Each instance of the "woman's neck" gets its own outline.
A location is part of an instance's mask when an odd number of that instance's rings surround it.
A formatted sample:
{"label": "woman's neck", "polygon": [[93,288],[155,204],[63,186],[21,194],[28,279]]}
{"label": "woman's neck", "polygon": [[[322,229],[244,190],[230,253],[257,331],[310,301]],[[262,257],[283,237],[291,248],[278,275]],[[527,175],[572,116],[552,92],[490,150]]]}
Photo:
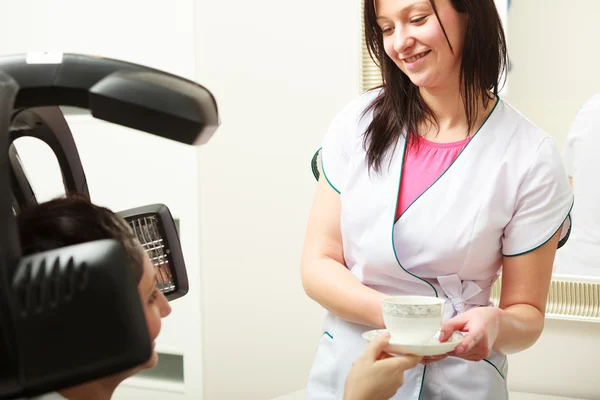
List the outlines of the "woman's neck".
{"label": "woman's neck", "polygon": [[432,124],[428,122],[423,123],[420,127],[420,135],[430,140],[441,142],[451,142],[460,140],[472,135],[483,123],[489,113],[489,104],[487,110],[480,99],[478,103],[476,118],[474,122],[473,130],[469,131],[469,126],[463,100],[461,93],[460,87],[457,82],[455,85],[449,85],[443,88],[437,88],[431,89],[421,88],[420,92],[423,99],[432,112],[437,118],[438,125]]}
{"label": "woman's neck", "polygon": [[114,392],[123,379],[117,376],[101,379],[65,389],[59,391],[59,394],[69,400],[110,400]]}

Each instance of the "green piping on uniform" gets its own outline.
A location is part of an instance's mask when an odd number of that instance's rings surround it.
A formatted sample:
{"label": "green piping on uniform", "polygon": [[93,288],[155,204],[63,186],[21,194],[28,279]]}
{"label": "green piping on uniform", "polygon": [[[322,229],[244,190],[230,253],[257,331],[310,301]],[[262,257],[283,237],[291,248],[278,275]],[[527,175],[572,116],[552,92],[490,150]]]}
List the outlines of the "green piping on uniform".
{"label": "green piping on uniform", "polygon": [[427,366],[425,366],[423,370],[423,374],[421,384],[421,388],[420,388],[418,400],[422,399],[421,398],[422,392],[423,392],[424,382]]}
{"label": "green piping on uniform", "polygon": [[333,338],[333,337],[329,332],[325,331],[322,336],[328,335],[326,336],[329,336],[332,340]]}
{"label": "green piping on uniform", "polygon": [[[464,152],[471,142],[479,132],[485,125],[493,113],[497,106],[500,100],[499,96],[494,106],[494,107],[486,119],[481,126],[476,132],[471,139],[459,153],[455,159],[452,162],[436,180],[424,191],[406,208],[402,214],[406,213],[417,200],[422,196],[443,177],[446,173]],[[402,215],[400,215],[399,220]],[[399,196],[399,191],[398,194]]]}
{"label": "green piping on uniform", "polygon": [[558,229],[554,231],[554,233],[546,240],[540,245],[530,250],[516,254],[512,255],[507,255],[503,254],[504,257],[513,258],[511,257],[516,257],[527,254],[536,250],[542,247],[552,239],[562,228],[567,219],[570,218],[570,214],[574,204],[574,200],[567,215],[563,220],[560,225]]}
{"label": "green piping on uniform", "polygon": [[[433,290],[435,294],[435,297],[438,297],[438,293],[435,287],[429,282],[410,272],[403,267],[397,255],[395,244],[395,226],[396,222],[395,218],[396,212],[398,205],[399,199],[399,195],[396,195],[396,205],[394,209],[394,216],[392,226],[392,242],[393,250],[396,260],[401,268],[407,273],[412,276],[420,280],[430,286]],[[398,189],[395,193],[399,194],[400,187],[402,179],[403,170],[402,166],[404,162],[404,157],[406,150],[406,141],[405,139],[400,170],[400,176],[398,184]]]}
{"label": "green piping on uniform", "polygon": [[323,154],[321,154],[321,163],[323,174],[325,177],[330,186],[339,194],[341,194],[339,190],[333,185],[327,176],[324,165],[324,161]]}
{"label": "green piping on uniform", "polygon": [[505,376],[502,373],[492,362],[487,359],[482,360],[484,361],[493,367],[504,380],[506,380]]}

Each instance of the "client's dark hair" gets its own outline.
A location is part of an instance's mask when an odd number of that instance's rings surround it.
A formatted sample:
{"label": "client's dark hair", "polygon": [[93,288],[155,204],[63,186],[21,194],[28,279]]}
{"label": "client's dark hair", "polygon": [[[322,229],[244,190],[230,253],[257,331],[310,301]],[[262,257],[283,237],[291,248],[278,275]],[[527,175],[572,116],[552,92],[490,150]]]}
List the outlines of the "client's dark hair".
{"label": "client's dark hair", "polygon": [[60,198],[24,208],[17,216],[18,227],[23,255],[27,255],[72,245],[104,239],[114,239],[120,242],[131,260],[136,282],[140,281],[143,271],[143,250],[135,235],[125,221],[109,209],[92,204],[86,197],[79,195],[70,195],[65,198]]}

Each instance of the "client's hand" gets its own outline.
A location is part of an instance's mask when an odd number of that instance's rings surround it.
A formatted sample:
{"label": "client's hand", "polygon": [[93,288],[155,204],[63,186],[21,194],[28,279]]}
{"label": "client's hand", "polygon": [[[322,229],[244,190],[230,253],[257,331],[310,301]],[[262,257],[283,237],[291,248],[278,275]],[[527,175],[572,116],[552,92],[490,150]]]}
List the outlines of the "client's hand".
{"label": "client's hand", "polygon": [[499,334],[500,322],[502,311],[494,307],[476,307],[445,322],[440,329],[440,341],[445,341],[452,336],[453,331],[459,331],[467,333],[461,344],[452,352],[447,354],[450,355],[472,361],[480,361],[489,356]]}
{"label": "client's hand", "polygon": [[351,370],[347,378],[345,388],[344,400],[386,400],[394,396],[396,392],[403,384],[405,370],[412,368],[419,362],[421,358],[416,356],[405,356],[393,357],[383,351],[389,343],[389,334],[382,334],[371,342],[363,354],[354,362]]}

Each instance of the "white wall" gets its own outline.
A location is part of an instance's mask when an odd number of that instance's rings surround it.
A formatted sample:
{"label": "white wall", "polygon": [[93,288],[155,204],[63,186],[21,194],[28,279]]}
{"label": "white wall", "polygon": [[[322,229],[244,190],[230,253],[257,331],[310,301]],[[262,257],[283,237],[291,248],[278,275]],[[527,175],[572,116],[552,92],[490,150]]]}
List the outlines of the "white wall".
{"label": "white wall", "polygon": [[559,147],[563,149],[567,133],[577,111],[592,95],[600,92],[600,53],[597,45],[600,29],[597,18],[600,13],[600,3],[596,0],[514,0],[509,13],[508,36],[509,53],[513,63],[513,69],[510,74],[510,88],[506,99],[527,117],[547,132],[555,137]]}
{"label": "white wall", "polygon": [[266,399],[304,387],[320,334],[322,311],[304,295],[299,276],[299,264],[305,226],[315,186],[310,167],[311,157],[318,147],[333,115],[359,92],[358,0],[305,0],[300,2],[230,0],[197,2],[197,79],[213,91],[219,103],[223,124],[210,144],[199,149],[202,245],[201,252],[204,331],[203,335],[206,400]]}
{"label": "white wall", "polygon": [[511,390],[516,391],[570,397],[580,399],[600,399],[600,379],[598,379],[598,357],[600,353],[600,324],[596,323],[556,320],[547,320],[544,331],[537,343],[525,352],[509,356],[509,383]]}

